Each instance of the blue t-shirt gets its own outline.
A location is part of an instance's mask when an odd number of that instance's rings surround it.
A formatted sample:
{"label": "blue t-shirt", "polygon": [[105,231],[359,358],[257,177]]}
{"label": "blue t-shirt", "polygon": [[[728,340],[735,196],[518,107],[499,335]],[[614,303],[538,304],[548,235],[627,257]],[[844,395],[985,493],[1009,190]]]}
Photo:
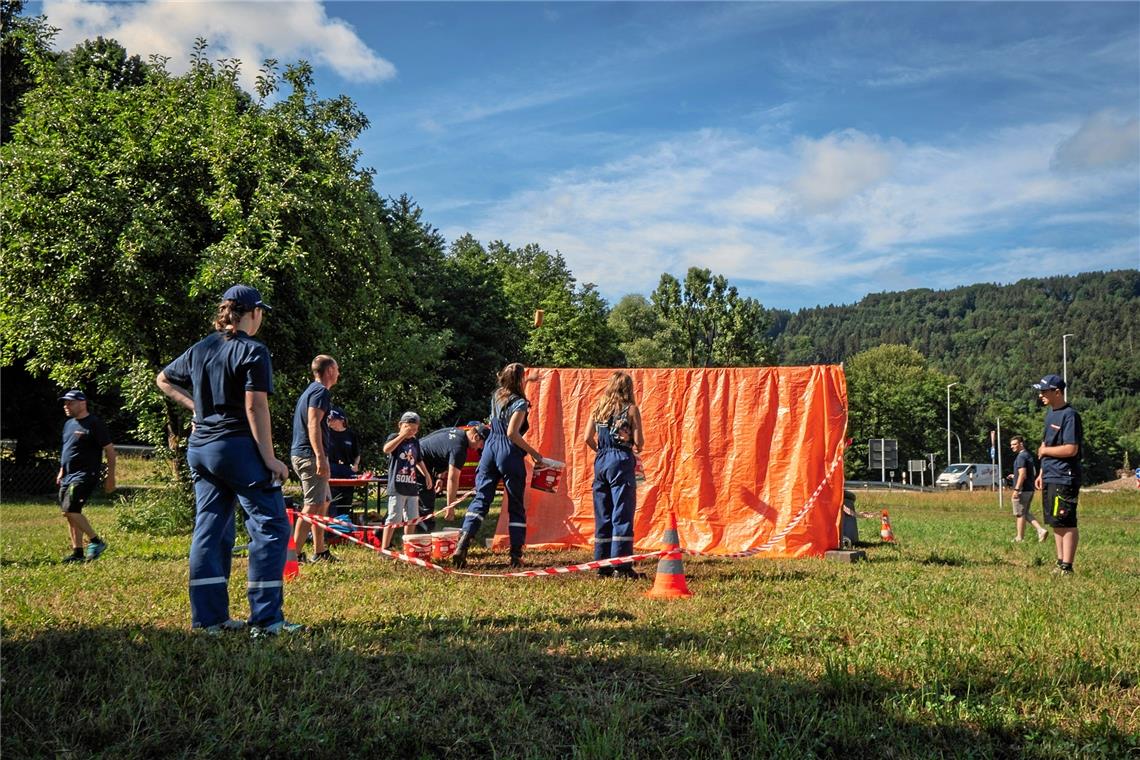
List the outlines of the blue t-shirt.
{"label": "blue t-shirt", "polygon": [[65,423],[62,436],[61,465],[64,474],[62,484],[67,484],[90,478],[99,478],[102,466],[102,450],[112,442],[109,432],[103,421],[91,413],[82,419],[69,418]]}
{"label": "blue t-shirt", "polygon": [[293,421],[293,434],[291,456],[312,458],[316,456],[309,439],[308,420],[308,410],[312,408],[324,411],[320,421],[320,435],[326,456],[330,447],[330,430],[328,426],[328,415],[331,405],[331,396],[327,388],[318,381],[313,381],[305,390],[298,399],[295,409]]}
{"label": "blue t-shirt", "polygon": [[1022,483],[1022,490],[1026,491],[1030,491],[1034,490],[1034,482],[1037,471],[1036,460],[1033,454],[1026,449],[1023,448],[1016,456],[1013,466],[1013,486],[1017,486],[1018,471],[1022,468],[1026,469],[1025,477]]}
{"label": "blue t-shirt", "polygon": [[[392,453],[389,460],[388,483],[389,492],[394,492],[401,495],[418,495],[420,488],[416,476],[416,468],[422,457],[420,442],[415,437],[402,441]],[[397,434],[392,434],[387,438],[386,442],[395,438]]]}
{"label": "blue t-shirt", "polygon": [[190,390],[195,404],[194,428],[188,441],[192,447],[235,436],[253,437],[245,409],[245,395],[247,391],[273,393],[273,375],[270,355],[266,346],[240,331],[228,339],[219,331],[201,340],[164,368],[163,373],[172,384]]}
{"label": "blue t-shirt", "polygon": [[450,466],[462,469],[466,462],[469,443],[465,430],[455,427],[436,430],[420,441],[421,454],[427,467],[434,475],[445,474]]}
{"label": "blue t-shirt", "polygon": [[1083,429],[1080,415],[1070,406],[1066,405],[1058,409],[1048,411],[1045,418],[1043,442],[1047,446],[1055,446],[1067,444],[1076,444],[1079,448],[1076,456],[1065,458],[1042,456],[1040,465],[1043,483],[1050,483],[1080,486],[1082,475],[1080,459],[1083,445]]}
{"label": "blue t-shirt", "polygon": [[[497,393],[491,399],[491,418],[493,424],[497,420],[501,425],[502,433],[505,434],[511,417],[517,412],[522,411],[525,415],[519,431],[520,436],[524,434],[529,430],[529,402],[526,398],[519,396],[511,396],[503,407],[498,406]],[[492,424],[492,432],[495,432],[495,425]]]}

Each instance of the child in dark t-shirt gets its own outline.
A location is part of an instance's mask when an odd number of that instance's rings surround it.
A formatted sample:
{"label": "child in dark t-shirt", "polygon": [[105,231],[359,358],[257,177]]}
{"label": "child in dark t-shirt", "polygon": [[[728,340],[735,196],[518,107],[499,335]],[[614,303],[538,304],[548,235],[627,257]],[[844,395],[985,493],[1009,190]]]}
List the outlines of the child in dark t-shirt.
{"label": "child in dark t-shirt", "polygon": [[423,458],[417,437],[420,421],[418,414],[409,411],[402,415],[397,433],[388,438],[383,448],[384,453],[389,455],[388,488],[388,513],[382,535],[381,548],[385,549],[389,547],[397,523],[413,520],[418,516],[419,486],[416,477],[417,470],[424,476],[428,489],[433,487],[432,477]]}

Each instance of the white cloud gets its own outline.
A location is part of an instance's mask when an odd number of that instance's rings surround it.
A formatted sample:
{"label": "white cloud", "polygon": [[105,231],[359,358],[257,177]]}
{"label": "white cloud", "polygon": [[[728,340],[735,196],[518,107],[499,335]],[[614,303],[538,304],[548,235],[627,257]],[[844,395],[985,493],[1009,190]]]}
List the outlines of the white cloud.
{"label": "white cloud", "polygon": [[62,29],[55,43],[64,50],[97,35],[116,39],[130,52],[146,60],[152,53],[169,57],[172,71],[185,71],[195,38],[207,38],[210,58],[240,58],[244,84],[251,86],[264,59],[275,58],[284,65],[303,58],[318,66],[327,66],[349,80],[376,81],[395,77],[395,66],[370,49],[347,23],[328,16],[320,0],[291,0],[279,2],[229,2],[223,1],[173,2],[157,0],[135,3],[92,2],[88,0],[45,0],[43,11],[51,24]]}
{"label": "white cloud", "polygon": [[853,129],[840,133],[830,134],[819,140],[800,139],[798,149],[803,161],[801,173],[792,181],[792,186],[807,210],[815,212],[831,210],[890,174],[893,161],[888,150],[877,140]]}
{"label": "white cloud", "polygon": [[[905,286],[922,269],[921,284],[974,282],[991,266],[996,279],[1018,269],[993,260],[997,251],[1019,236],[1037,236],[1059,213],[1074,215],[1109,210],[1136,219],[1137,209],[1127,205],[1140,191],[1136,173],[1113,168],[1061,179],[1049,167],[1056,144],[1076,130],[1076,121],[998,130],[965,143],[914,144],[848,131],[812,141],[801,137],[773,146],[753,136],[705,130],[650,145],[617,161],[561,173],[534,187],[482,208],[469,230],[482,240],[502,239],[519,246],[532,241],[561,252],[580,281],[597,283],[606,297],[653,290],[663,270],[682,275],[689,266],[707,267],[736,281],[757,281],[777,286],[868,292]],[[1116,229],[1096,251],[1053,245],[1054,258],[1073,271],[1087,270],[1082,261],[1103,268],[1134,266],[1137,241],[1134,229]],[[468,229],[443,231],[453,238]]]}
{"label": "white cloud", "polygon": [[1053,167],[1062,172],[1076,172],[1114,166],[1133,164],[1140,160],[1140,118],[1123,118],[1112,110],[1103,110],[1089,117],[1077,131],[1057,146],[1053,161]]}

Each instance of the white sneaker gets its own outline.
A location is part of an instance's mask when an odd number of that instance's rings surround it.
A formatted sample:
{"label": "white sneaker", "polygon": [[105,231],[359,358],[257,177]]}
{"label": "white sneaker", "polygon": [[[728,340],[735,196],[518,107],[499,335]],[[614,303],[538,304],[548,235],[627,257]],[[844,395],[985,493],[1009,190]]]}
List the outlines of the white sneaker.
{"label": "white sneaker", "polygon": [[1023,542],[1023,538],[1016,536],[1010,539],[1010,541],[1014,543],[1016,543]]}
{"label": "white sneaker", "polygon": [[1038,542],[1044,542],[1048,534],[1048,529],[1042,528],[1037,531]]}

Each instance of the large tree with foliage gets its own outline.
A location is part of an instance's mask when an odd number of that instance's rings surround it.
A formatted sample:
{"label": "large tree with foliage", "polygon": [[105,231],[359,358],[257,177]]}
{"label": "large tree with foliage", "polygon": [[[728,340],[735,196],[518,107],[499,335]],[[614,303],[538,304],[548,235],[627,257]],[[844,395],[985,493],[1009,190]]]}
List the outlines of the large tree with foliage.
{"label": "large tree with foliage", "polygon": [[664,327],[658,338],[660,345],[669,353],[671,364],[696,367],[735,366],[761,366],[771,362],[773,354],[766,334],[771,318],[756,299],[740,296],[735,286],[729,285],[727,279],[720,275],[713,275],[709,269],[691,267],[682,283],[669,273],[663,274],[651,300]]}
{"label": "large tree with foliage", "polygon": [[119,389],[138,420],[138,435],[153,442],[185,431],[185,421],[157,394],[152,381],[157,370],[205,332],[216,300],[227,285],[240,281],[256,285],[276,307],[261,336],[274,352],[278,398],[272,405],[278,441],[283,441],[293,398],[308,381],[307,364],[318,351],[336,355],[345,373],[337,398],[346,398],[356,426],[378,437],[393,401],[432,414],[446,405],[433,372],[444,342],[415,317],[389,307],[409,286],[409,274],[388,252],[379,199],[352,143],[369,122],[348,98],[318,99],[307,64],[288,67],[282,75],[288,91],[271,104],[279,82],[272,62],[261,72],[255,97],[237,87],[238,62],[210,63],[200,43],[188,74],[174,77],[155,59],[139,83],[108,76],[99,66],[58,66],[46,57],[30,58],[37,85],[23,96],[24,112],[3,152],[2,209],[4,267],[0,275],[0,334],[6,362],[25,358],[28,368],[63,385],[94,381],[102,390]]}

